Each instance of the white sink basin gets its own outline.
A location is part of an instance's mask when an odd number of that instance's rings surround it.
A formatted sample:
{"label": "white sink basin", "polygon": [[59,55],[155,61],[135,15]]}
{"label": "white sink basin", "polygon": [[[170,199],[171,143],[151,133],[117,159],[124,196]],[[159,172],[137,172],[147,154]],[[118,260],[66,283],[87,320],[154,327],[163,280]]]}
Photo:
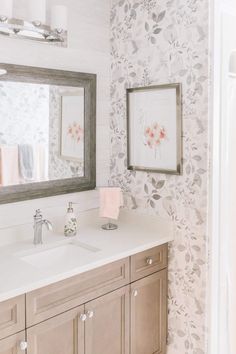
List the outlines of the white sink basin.
{"label": "white sink basin", "polygon": [[55,247],[47,249],[39,250],[36,249],[33,253],[20,257],[21,260],[37,268],[50,270],[51,269],[66,269],[78,266],[80,266],[85,262],[86,262],[94,257],[94,252],[98,252],[99,250],[95,248],[76,242],[72,242],[70,243],[58,245]]}

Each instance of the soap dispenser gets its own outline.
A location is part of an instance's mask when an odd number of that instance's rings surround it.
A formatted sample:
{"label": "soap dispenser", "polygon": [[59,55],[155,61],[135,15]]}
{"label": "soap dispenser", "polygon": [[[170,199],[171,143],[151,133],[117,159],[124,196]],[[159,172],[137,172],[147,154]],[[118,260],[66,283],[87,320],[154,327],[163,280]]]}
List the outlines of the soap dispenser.
{"label": "soap dispenser", "polygon": [[69,205],[67,211],[64,230],[64,235],[67,237],[76,236],[77,234],[77,227],[78,227],[77,223],[77,219],[75,213],[74,214],[73,203],[71,202],[69,202]]}

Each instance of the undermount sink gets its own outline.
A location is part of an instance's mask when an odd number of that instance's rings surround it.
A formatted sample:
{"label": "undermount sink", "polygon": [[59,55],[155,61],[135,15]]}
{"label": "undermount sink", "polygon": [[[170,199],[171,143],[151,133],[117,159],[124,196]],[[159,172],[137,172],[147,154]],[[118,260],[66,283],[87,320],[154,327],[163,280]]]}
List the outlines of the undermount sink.
{"label": "undermount sink", "polygon": [[98,252],[99,249],[77,242],[72,242],[64,244],[58,245],[52,248],[40,250],[35,250],[33,254],[24,255],[23,257],[20,257],[21,260],[37,268],[50,270],[52,268],[68,268],[79,266],[85,262],[89,259],[94,256],[94,252]]}

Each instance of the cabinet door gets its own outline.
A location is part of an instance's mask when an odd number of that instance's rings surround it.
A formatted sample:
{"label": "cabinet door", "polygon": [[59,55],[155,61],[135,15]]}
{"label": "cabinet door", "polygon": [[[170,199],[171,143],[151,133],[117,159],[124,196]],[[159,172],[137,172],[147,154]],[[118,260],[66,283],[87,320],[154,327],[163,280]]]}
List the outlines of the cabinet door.
{"label": "cabinet door", "polygon": [[85,324],[85,354],[129,354],[129,336],[130,332],[129,317],[129,310],[130,288],[131,287],[127,286],[88,303],[85,308],[87,316]]}
{"label": "cabinet door", "polygon": [[0,339],[2,339],[9,336],[24,330],[25,328],[25,295],[22,295],[15,298],[2,302],[0,302]]}
{"label": "cabinet door", "polygon": [[64,313],[32,327],[27,330],[27,344],[28,342],[27,354],[84,354],[84,322],[80,318],[81,315],[84,314],[84,306],[82,306],[77,308],[70,311]]}
{"label": "cabinet door", "polygon": [[0,340],[0,354],[25,354],[26,352],[27,351],[23,349],[26,348],[25,336],[25,332],[21,332],[15,335],[14,335],[2,340]]}
{"label": "cabinet door", "polygon": [[159,272],[135,282],[131,286],[131,354],[166,354],[167,318],[167,269]]}

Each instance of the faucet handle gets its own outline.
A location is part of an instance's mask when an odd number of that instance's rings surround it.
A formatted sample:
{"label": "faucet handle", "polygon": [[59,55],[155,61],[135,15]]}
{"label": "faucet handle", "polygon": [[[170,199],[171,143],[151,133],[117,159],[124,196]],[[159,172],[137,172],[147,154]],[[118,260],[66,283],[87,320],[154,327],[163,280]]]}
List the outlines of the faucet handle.
{"label": "faucet handle", "polygon": [[35,215],[36,219],[37,217],[41,217],[42,215],[42,214],[40,209],[37,209]]}

